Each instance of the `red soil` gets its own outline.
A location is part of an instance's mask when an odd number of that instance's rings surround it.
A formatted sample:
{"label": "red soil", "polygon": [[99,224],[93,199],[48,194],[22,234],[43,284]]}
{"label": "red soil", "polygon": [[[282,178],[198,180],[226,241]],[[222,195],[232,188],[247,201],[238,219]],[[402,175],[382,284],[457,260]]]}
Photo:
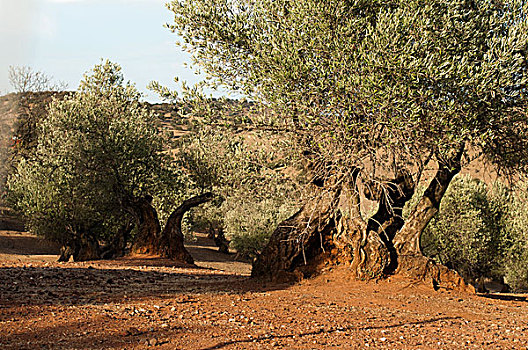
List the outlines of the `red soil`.
{"label": "red soil", "polygon": [[55,263],[56,257],[43,250],[44,255],[30,247],[6,248],[6,242],[17,235],[3,232],[0,236],[0,349],[141,349],[145,348],[174,349],[379,349],[522,349],[528,347],[528,304],[525,296],[490,295],[486,296],[470,295],[449,291],[434,291],[424,286],[395,277],[378,283],[353,281],[348,278],[346,270],[338,269],[295,285],[269,284],[248,279],[249,265],[232,261],[233,256],[222,255],[213,250],[202,235],[190,248],[198,266],[184,266],[153,258],[142,257],[85,263]]}

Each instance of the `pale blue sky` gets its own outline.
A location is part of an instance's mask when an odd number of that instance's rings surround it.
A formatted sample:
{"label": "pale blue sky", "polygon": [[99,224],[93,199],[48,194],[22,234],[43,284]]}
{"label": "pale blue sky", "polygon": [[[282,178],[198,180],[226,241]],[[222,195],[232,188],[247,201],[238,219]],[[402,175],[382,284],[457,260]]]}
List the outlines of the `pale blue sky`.
{"label": "pale blue sky", "polygon": [[153,101],[157,97],[146,89],[146,85],[152,80],[156,80],[172,88],[179,86],[172,80],[176,75],[192,84],[201,79],[191,70],[183,65],[190,62],[189,56],[174,44],[179,38],[162,25],[172,21],[172,14],[165,6],[166,0],[0,0],[0,95],[10,91],[7,75],[9,65],[28,65],[68,84],[70,90],[76,89],[83,74],[103,58],[107,58],[122,65],[126,80],[134,82],[139,90],[147,94],[146,99]]}

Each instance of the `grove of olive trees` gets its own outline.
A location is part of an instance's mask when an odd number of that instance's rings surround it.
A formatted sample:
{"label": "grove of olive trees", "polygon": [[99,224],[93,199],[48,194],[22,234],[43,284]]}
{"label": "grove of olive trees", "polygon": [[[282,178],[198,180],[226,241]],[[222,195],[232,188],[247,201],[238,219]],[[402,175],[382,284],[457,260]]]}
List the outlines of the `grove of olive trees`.
{"label": "grove of olive trees", "polygon": [[[225,233],[240,254],[253,259],[253,277],[294,278],[316,274],[328,265],[343,264],[359,279],[380,278],[397,272],[429,281],[433,286],[464,287],[462,279],[445,265],[458,270],[468,281],[483,276],[506,276],[506,255],[524,256],[518,224],[513,217],[519,208],[501,207],[513,192],[495,198],[481,185],[460,188],[458,179],[451,191],[465,194],[454,198],[445,194],[453,179],[474,159],[505,176],[519,178],[526,174],[528,151],[527,89],[528,23],[524,1],[420,2],[339,1],[233,0],[194,1],[180,0],[167,5],[174,14],[174,23],[168,27],[182,37],[184,45],[215,86],[221,85],[245,95],[251,102],[203,99],[193,88],[181,99],[155,82],[152,86],[162,97],[174,99],[192,129],[173,143],[157,118],[140,103],[140,95],[133,85],[124,82],[119,66],[107,61],[85,76],[77,92],[52,102],[46,115],[34,119],[24,145],[14,156],[15,169],[8,182],[11,203],[25,215],[29,229],[64,245],[62,259],[81,260],[124,255],[127,245],[135,253],[152,253],[187,262],[194,261],[183,245],[182,219],[189,210],[210,201],[200,212],[194,211],[191,222],[205,224],[223,237]],[[33,71],[11,69],[13,80],[25,90],[24,77]],[[491,262],[492,251],[502,258],[500,264]],[[510,267],[522,276],[524,270]],[[160,224],[159,213],[168,223]]]}

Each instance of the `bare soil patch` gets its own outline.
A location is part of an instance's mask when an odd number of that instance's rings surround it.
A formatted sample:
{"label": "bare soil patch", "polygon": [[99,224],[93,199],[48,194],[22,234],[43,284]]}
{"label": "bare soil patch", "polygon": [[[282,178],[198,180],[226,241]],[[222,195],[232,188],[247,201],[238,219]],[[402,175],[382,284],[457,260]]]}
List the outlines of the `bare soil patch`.
{"label": "bare soil patch", "polygon": [[11,349],[307,349],[522,349],[528,347],[528,304],[525,296],[475,296],[443,290],[436,292],[424,286],[395,277],[378,283],[349,280],[346,270],[338,269],[316,278],[295,285],[262,283],[248,278],[249,264],[233,261],[233,255],[219,254],[203,236],[188,246],[198,266],[188,266],[146,256],[139,256],[115,260],[84,263],[56,263],[56,255],[48,255],[49,250],[34,250],[33,241],[25,241],[31,244],[30,255],[23,247],[16,252],[17,243],[10,249],[5,246],[14,233],[0,233],[0,349]]}

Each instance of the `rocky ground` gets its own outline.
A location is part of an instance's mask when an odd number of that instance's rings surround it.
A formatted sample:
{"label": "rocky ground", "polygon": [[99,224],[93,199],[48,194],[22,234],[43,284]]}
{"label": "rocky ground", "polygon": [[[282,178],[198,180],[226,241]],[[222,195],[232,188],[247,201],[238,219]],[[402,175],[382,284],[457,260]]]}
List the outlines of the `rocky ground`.
{"label": "rocky ground", "polygon": [[351,281],[344,270],[329,271],[326,275],[293,285],[263,283],[249,279],[250,264],[233,261],[233,255],[218,254],[203,235],[189,246],[198,266],[184,266],[150,257],[141,257],[85,263],[56,263],[55,248],[39,244],[43,249],[35,249],[36,238],[24,234],[4,232],[0,234],[0,349],[276,349],[484,349],[522,349],[528,347],[528,303],[525,295],[471,295],[448,291],[434,291],[424,286],[395,277],[379,283]]}

